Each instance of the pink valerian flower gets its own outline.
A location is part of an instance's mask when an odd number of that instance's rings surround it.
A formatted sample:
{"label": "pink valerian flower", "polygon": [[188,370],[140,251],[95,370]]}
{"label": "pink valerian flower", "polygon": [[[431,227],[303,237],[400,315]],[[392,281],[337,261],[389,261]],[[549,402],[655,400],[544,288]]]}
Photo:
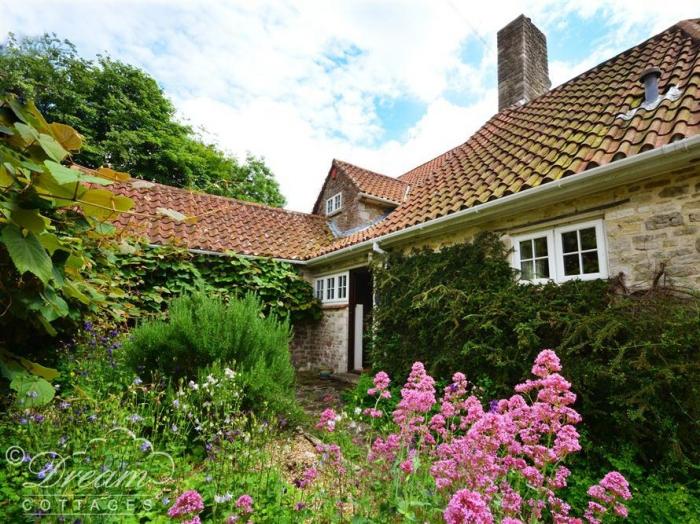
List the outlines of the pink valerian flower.
{"label": "pink valerian flower", "polygon": [[390,379],[387,373],[380,371],[375,376],[373,380],[374,386],[373,388],[368,389],[368,395],[373,396],[378,396],[382,398],[386,399],[391,397],[391,393],[388,389],[390,384]]}
{"label": "pink valerian flower", "polygon": [[541,378],[554,373],[558,373],[562,368],[558,357],[555,352],[549,349],[547,349],[540,352],[536,358],[535,362],[531,371],[533,375],[537,376]]}
{"label": "pink valerian flower", "polygon": [[434,379],[427,374],[422,363],[415,362],[407,381],[401,391],[401,400],[393,413],[393,421],[400,426],[403,437],[407,440],[413,439],[413,435],[420,434],[426,439],[430,436],[429,431],[425,423],[425,415],[430,412],[436,402],[434,383]]}
{"label": "pink valerian flower", "polygon": [[385,440],[380,437],[377,437],[372,444],[370,451],[368,454],[368,461],[373,462],[383,460],[389,463],[393,463],[400,448],[401,444],[401,440],[399,434],[389,434]]}
{"label": "pink valerian flower", "polygon": [[372,418],[381,418],[383,414],[382,411],[379,410],[375,408],[366,408],[363,412],[363,414]]}
{"label": "pink valerian flower", "polygon": [[619,501],[624,500],[629,500],[632,496],[630,491],[628,481],[618,472],[614,471],[608,473],[598,484],[590,487],[587,494],[595,500],[590,501],[585,516],[589,521],[593,523],[602,521],[603,515],[611,508],[616,515],[622,517],[627,517],[628,513],[627,507]]}
{"label": "pink valerian flower", "polygon": [[306,469],[302,474],[300,478],[295,480],[294,483],[298,488],[303,489],[310,485],[318,476],[318,472],[315,468],[311,467]]}
{"label": "pink valerian flower", "polygon": [[201,524],[201,520],[199,516],[197,515],[196,514],[193,518],[183,521],[182,524]]}
{"label": "pink valerian flower", "polygon": [[185,517],[191,515],[200,513],[204,509],[204,505],[202,497],[196,490],[190,490],[181,494],[176,500],[172,507],[168,511],[168,516],[172,518]]}
{"label": "pink valerian flower", "polygon": [[337,416],[333,409],[327,408],[321,414],[319,421],[315,427],[318,429],[325,430],[332,433],[335,429]]}
{"label": "pink valerian flower", "polygon": [[240,511],[244,513],[249,514],[253,512],[253,499],[249,494],[244,494],[239,497],[236,502],[235,505]]}
{"label": "pink valerian flower", "polygon": [[443,514],[446,524],[493,524],[493,517],[487,503],[478,492],[463,489],[456,492],[451,499]]}

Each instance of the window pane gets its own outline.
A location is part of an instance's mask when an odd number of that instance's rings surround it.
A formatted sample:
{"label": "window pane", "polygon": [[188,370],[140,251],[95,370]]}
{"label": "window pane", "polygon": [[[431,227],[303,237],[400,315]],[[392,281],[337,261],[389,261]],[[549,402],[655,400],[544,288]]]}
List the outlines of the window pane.
{"label": "window pane", "polygon": [[561,237],[562,239],[563,253],[569,253],[578,251],[578,244],[577,231],[572,231],[570,232],[562,233]]}
{"label": "window pane", "polygon": [[564,255],[564,272],[567,276],[580,274],[579,261],[579,254],[573,254],[571,255]]}
{"label": "window pane", "polygon": [[333,203],[332,199],[328,199],[326,205],[326,209],[327,213],[331,213],[333,210]]}
{"label": "window pane", "polygon": [[335,208],[338,209],[341,207],[341,195],[339,194],[335,196]]}
{"label": "window pane", "polygon": [[534,240],[534,251],[536,257],[543,257],[548,255],[547,237],[540,237],[535,239]]}
{"label": "window pane", "polygon": [[549,273],[549,262],[548,258],[543,258],[535,260],[535,274],[536,278],[549,278],[550,274]]}
{"label": "window pane", "polygon": [[520,241],[520,256],[521,260],[529,259],[533,258],[532,240]]}
{"label": "window pane", "polygon": [[596,231],[594,226],[593,227],[580,230],[581,250],[593,249],[597,249]]}
{"label": "window pane", "polygon": [[335,279],[336,278],[332,277],[327,279],[326,284],[327,282],[327,289],[326,294],[327,300],[333,300],[335,297]]}
{"label": "window pane", "polygon": [[339,277],[338,278],[338,297],[339,299],[346,298],[347,282],[347,276],[341,276]]}
{"label": "window pane", "polygon": [[534,278],[533,269],[533,261],[521,261],[521,280],[531,280]]}
{"label": "window pane", "polygon": [[324,281],[321,279],[316,282],[316,296],[319,300],[323,300]]}
{"label": "window pane", "polygon": [[582,253],[583,271],[584,274],[596,273],[600,271],[599,270],[598,251],[590,251],[590,252]]}

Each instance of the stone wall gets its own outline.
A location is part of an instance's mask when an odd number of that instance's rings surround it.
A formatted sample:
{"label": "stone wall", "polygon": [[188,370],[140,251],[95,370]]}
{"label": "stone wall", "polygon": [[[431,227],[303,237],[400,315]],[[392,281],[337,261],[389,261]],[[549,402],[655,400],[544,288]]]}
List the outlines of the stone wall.
{"label": "stone wall", "polygon": [[[665,269],[664,283],[685,287],[700,289],[700,166],[644,179],[638,183],[603,192],[563,201],[555,205],[542,207],[473,226],[463,227],[450,233],[405,243],[401,246],[406,250],[427,246],[436,248],[470,240],[480,231],[499,232],[507,246],[511,246],[511,236],[578,222],[600,218],[604,220],[607,248],[608,274],[613,277],[623,272],[625,284],[632,289],[642,289],[648,286],[663,262]],[[324,308],[322,320],[316,324],[297,328],[293,347],[295,365],[311,368],[329,367],[337,371],[347,371],[348,310],[346,306]],[[343,270],[367,262],[367,253],[337,266],[327,265],[317,269],[317,274]]]}
{"label": "stone wall", "polygon": [[349,321],[347,304],[339,306],[327,306],[323,308],[321,321],[309,322],[294,326],[294,335],[291,347],[293,365],[299,369],[331,369],[337,372],[347,372],[348,368],[347,358],[348,354],[348,329]]}
{"label": "stone wall", "polygon": [[335,171],[328,180],[321,194],[318,207],[314,211],[318,214],[325,215],[326,200],[339,193],[342,193],[342,206],[341,211],[328,217],[328,221],[341,233],[370,224],[385,214],[391,208],[375,203],[364,200],[354,183],[343,173]]}
{"label": "stone wall", "polygon": [[634,288],[642,288],[649,285],[663,262],[665,266],[665,281],[670,284],[700,289],[700,166],[645,179],[639,183],[567,201],[481,224],[405,246],[407,248],[429,246],[434,248],[470,240],[480,231],[494,231],[502,234],[505,244],[511,246],[511,236],[581,221],[602,218],[605,225],[608,261],[608,274],[613,277],[623,272],[627,286]]}

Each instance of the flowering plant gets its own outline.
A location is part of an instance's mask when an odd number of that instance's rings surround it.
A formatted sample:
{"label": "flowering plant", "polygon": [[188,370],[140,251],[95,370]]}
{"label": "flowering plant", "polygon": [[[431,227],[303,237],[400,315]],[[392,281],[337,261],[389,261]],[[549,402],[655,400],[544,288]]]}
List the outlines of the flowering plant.
{"label": "flowering plant", "polygon": [[[597,524],[610,515],[624,517],[628,514],[623,502],[631,498],[628,483],[620,473],[612,472],[587,492],[591,498],[583,517],[573,516],[571,507],[563,497],[570,471],[565,465],[567,457],[581,450],[576,426],[582,418],[572,407],[576,399],[569,382],[560,374],[561,365],[556,353],[545,349],[538,355],[532,368],[534,378],[516,386],[514,395],[509,398],[491,402],[487,410],[471,391],[464,373],[456,373],[440,398],[436,398],[435,381],[426,372],[422,363],[416,362],[401,392],[401,400],[391,414],[392,431],[371,440],[367,456],[368,464],[376,466],[367,470],[367,476],[388,474],[407,485],[411,478],[420,475],[419,468],[429,472],[438,496],[432,498],[444,504],[443,517],[448,524],[501,522],[513,524],[546,520],[562,524]],[[368,394],[378,397],[374,407],[363,413],[370,418],[384,417],[380,402],[387,398],[389,378],[385,373],[379,372]],[[330,413],[324,413],[318,427],[333,433],[336,425],[329,425]],[[335,471],[346,471],[338,467],[343,455],[334,450],[332,464]],[[323,446],[318,450],[328,454],[329,446]]]}

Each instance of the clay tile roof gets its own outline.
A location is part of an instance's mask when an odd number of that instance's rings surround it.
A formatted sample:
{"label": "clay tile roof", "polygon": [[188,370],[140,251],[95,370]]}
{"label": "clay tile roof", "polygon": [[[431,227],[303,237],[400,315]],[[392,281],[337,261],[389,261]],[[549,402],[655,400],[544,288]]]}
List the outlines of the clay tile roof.
{"label": "clay tile roof", "polygon": [[361,192],[373,196],[392,202],[398,205],[405,200],[409,186],[408,182],[367,170],[349,163],[333,159],[333,166],[347,175],[355,184]]}
{"label": "clay tile roof", "polygon": [[[117,225],[133,234],[144,237],[154,244],[173,244],[192,249],[220,252],[232,251],[240,254],[298,260],[308,258],[323,246],[330,245],[332,236],[322,217],[192,191],[133,179],[128,182],[119,183],[109,187],[114,191],[131,198],[135,201],[134,213],[120,215]],[[177,213],[196,219],[179,220]]]}
{"label": "clay tile roof", "polygon": [[[156,184],[146,188],[135,188],[144,181],[120,184],[114,189],[135,199],[137,212],[149,216],[148,221],[139,215],[123,215],[120,224],[146,236],[154,243],[175,242],[190,248],[301,260],[315,257],[366,240],[548,183],[700,133],[700,19],[682,21],[644,42],[610,59],[522,106],[514,106],[497,113],[464,143],[395,179],[334,159],[333,166],[347,174],[362,192],[398,203],[398,207],[381,222],[347,237],[333,239],[322,216],[288,211]],[[645,91],[639,80],[640,73],[651,66],[659,67],[662,72],[659,82],[662,101],[653,108],[641,107]],[[197,222],[178,221],[163,215],[162,209],[171,209],[185,215],[200,217]]]}
{"label": "clay tile roof", "polygon": [[[664,145],[680,139],[700,134],[700,19],[682,21],[642,43],[610,59],[522,106],[514,106],[497,113],[463,144],[401,176],[411,187],[410,197],[383,221],[365,230],[335,241],[332,246],[322,247],[321,254],[484,203],[511,194],[523,191]],[[650,66],[658,66],[662,70],[659,86],[662,96],[677,88],[676,96],[664,96],[656,107],[649,109],[639,107],[644,99],[644,89],[639,79],[640,73]]]}

